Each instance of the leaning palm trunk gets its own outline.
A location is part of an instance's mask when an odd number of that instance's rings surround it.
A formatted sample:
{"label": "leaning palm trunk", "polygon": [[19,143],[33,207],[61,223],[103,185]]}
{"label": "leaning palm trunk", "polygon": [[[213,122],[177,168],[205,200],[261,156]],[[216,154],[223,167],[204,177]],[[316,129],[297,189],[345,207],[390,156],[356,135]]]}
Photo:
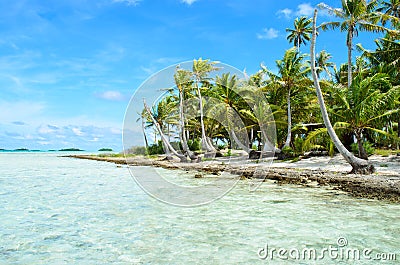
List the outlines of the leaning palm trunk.
{"label": "leaning palm trunk", "polygon": [[179,104],[180,120],[181,133],[180,134],[181,138],[182,148],[185,154],[186,154],[191,158],[192,158],[194,154],[190,150],[188,146],[187,138],[186,136],[185,125],[183,105],[183,93],[180,89],[179,92],[180,100]]}
{"label": "leaning palm trunk", "polygon": [[216,152],[215,148],[210,143],[207,139],[205,132],[205,128],[204,121],[203,116],[204,118],[203,109],[203,105],[201,93],[200,89],[197,84],[197,91],[199,100],[200,114],[201,132],[201,140],[202,148],[206,149],[207,152]]}
{"label": "leaning palm trunk", "polygon": [[240,148],[243,150],[248,154],[250,153],[251,149],[252,148],[250,148],[240,140],[238,138],[234,130],[232,129],[231,129],[229,134],[230,136],[235,142],[238,146]]}
{"label": "leaning palm trunk", "polygon": [[316,26],[317,10],[315,10],[313,20],[313,31],[311,43],[311,65],[312,75],[316,91],[317,96],[321,111],[322,116],[329,135],[335,146],[344,158],[352,167],[351,173],[357,173],[368,174],[374,172],[374,167],[368,163],[368,161],[356,157],[345,148],[336,134],[331,124],[324,101],[322,93],[317,76],[315,66],[315,52],[316,30]]}
{"label": "leaning palm trunk", "polygon": [[355,132],[355,136],[357,140],[358,148],[358,157],[362,158],[363,159],[368,160],[368,155],[363,145],[362,134],[362,130],[358,130]]}
{"label": "leaning palm trunk", "polygon": [[291,94],[290,89],[289,89],[287,97],[287,106],[288,124],[288,128],[286,141],[283,147],[290,147],[291,138],[292,132],[292,125],[291,108]]}
{"label": "leaning palm trunk", "polygon": [[163,145],[165,151],[168,157],[172,153],[176,156],[182,161],[180,162],[184,162],[187,160],[185,156],[181,154],[180,154],[174,149],[170,143],[167,138],[162,131],[160,126],[158,122],[156,121],[151,112],[144,99],[143,101],[145,110],[151,118],[156,128],[160,135]]}
{"label": "leaning palm trunk", "polygon": [[145,124],[143,116],[141,118],[142,127],[142,131],[144,136],[146,151],[148,149],[149,145],[148,146],[148,141],[145,131]]}

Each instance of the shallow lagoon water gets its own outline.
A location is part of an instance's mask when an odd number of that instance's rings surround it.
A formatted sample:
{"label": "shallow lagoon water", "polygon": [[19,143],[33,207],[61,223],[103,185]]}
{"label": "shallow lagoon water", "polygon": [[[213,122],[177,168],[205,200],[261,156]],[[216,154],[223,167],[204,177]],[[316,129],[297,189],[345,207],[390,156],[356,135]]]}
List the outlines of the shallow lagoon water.
{"label": "shallow lagoon water", "polygon": [[[380,253],[395,253],[398,261],[386,261],[382,264],[396,264],[400,259],[400,205],[381,201],[358,199],[341,192],[326,188],[311,188],[292,185],[277,185],[271,182],[264,183],[256,192],[249,192],[247,181],[240,181],[233,190],[221,199],[201,207],[185,208],[167,205],[150,197],[138,187],[126,167],[119,167],[109,163],[60,157],[55,153],[0,153],[0,264],[224,264],[348,264],[349,260],[337,258],[333,259],[327,255],[321,260],[297,260],[290,257],[286,260],[276,257],[271,261],[269,256],[263,261],[258,254],[260,249],[272,248],[297,249],[312,248],[319,250],[330,246],[337,247],[339,237],[348,241],[344,248],[359,249],[371,248],[371,258]],[[188,185],[197,185],[207,179],[195,179],[191,173],[162,170],[169,178]],[[376,260],[367,260],[363,256],[354,264],[378,264]]]}

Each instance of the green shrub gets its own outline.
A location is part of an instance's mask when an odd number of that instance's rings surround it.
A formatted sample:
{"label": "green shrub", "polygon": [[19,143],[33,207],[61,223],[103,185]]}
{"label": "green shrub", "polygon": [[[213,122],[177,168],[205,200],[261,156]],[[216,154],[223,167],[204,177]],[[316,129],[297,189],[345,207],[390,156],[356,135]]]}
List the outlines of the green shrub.
{"label": "green shrub", "polygon": [[299,137],[295,138],[295,139],[293,143],[294,146],[294,150],[293,150],[296,155],[302,155],[303,153],[303,145],[304,141],[303,138]]}
{"label": "green shrub", "polygon": [[[373,144],[368,141],[365,141],[363,144],[365,150],[368,156],[374,154],[375,150],[373,146]],[[356,155],[358,155],[358,143],[352,143],[351,146],[352,152]]]}
{"label": "green shrub", "polygon": [[287,146],[282,149],[282,153],[287,157],[293,157],[295,156],[295,152],[294,151],[291,147]]}
{"label": "green shrub", "polygon": [[197,151],[201,150],[201,143],[200,139],[196,138],[193,140],[188,140],[188,146],[191,151]]}
{"label": "green shrub", "polygon": [[157,143],[150,145],[147,149],[147,155],[165,154],[164,149],[162,143],[162,142],[160,139]]}
{"label": "green shrub", "polygon": [[228,149],[227,153],[224,155],[228,157],[232,156],[232,152],[231,149]]}
{"label": "green shrub", "polygon": [[226,148],[226,144],[218,144],[218,146],[217,146],[219,150],[222,150]]}
{"label": "green shrub", "polygon": [[143,146],[134,146],[130,148],[129,149],[124,151],[126,153],[124,154],[131,155],[145,155],[146,153],[146,148]]}

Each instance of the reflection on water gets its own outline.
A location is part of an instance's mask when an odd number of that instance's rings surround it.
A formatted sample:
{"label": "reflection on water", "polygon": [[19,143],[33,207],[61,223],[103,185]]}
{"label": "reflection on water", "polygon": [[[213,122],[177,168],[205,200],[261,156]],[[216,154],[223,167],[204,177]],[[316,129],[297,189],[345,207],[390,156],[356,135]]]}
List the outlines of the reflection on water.
{"label": "reflection on water", "polygon": [[[242,180],[227,196],[203,207],[183,208],[166,205],[146,195],[134,182],[127,168],[101,162],[58,157],[54,154],[29,154],[0,154],[0,264],[208,264],[266,264],[271,261],[259,259],[257,251],[267,245],[277,248],[321,248],[336,244],[337,238],[344,237],[348,240],[348,248],[371,248],[375,252],[396,253],[399,260],[400,232],[399,221],[400,205],[354,198],[336,190],[321,188],[308,188],[291,185],[278,185],[267,181],[255,192],[248,192],[248,182]],[[201,185],[201,181],[208,182],[207,178],[195,179],[192,172],[170,171],[168,177],[178,183],[192,186]],[[346,261],[326,259],[317,261],[303,261],[303,264],[346,264]],[[279,264],[298,264],[302,261],[285,260],[274,260]],[[358,264],[375,264],[370,261],[362,260]]]}

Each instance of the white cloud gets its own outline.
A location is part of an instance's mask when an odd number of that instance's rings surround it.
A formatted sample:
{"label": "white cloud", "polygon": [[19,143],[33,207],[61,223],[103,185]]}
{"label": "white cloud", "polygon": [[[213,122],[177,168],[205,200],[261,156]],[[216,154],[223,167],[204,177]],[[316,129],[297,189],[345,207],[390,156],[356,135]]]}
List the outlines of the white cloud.
{"label": "white cloud", "polygon": [[314,8],[310,3],[302,3],[297,6],[297,9],[295,13],[294,10],[287,8],[280,10],[277,13],[279,17],[283,16],[288,19],[292,18],[294,16],[292,15],[299,16],[310,16],[313,14]]}
{"label": "white cloud", "polygon": [[190,5],[197,1],[198,0],[181,0],[182,3],[186,3],[186,4]]}
{"label": "white cloud", "polygon": [[54,133],[59,130],[59,127],[51,125],[41,125],[37,128],[37,132],[42,135],[45,134],[50,134]]}
{"label": "white cloud", "polygon": [[100,93],[97,94],[98,97],[106,100],[119,101],[124,100],[125,97],[119,92],[118,91],[114,91],[110,90],[111,91],[107,91]]}
{"label": "white cloud", "polygon": [[134,6],[138,5],[141,0],[114,0],[111,2],[116,3],[124,3],[129,6]]}
{"label": "white cloud", "polygon": [[81,130],[81,129],[74,127],[76,128],[72,128],[72,132],[77,136],[83,136],[84,134]]}
{"label": "white cloud", "polygon": [[296,13],[296,15],[301,16],[311,16],[313,12],[314,8],[308,3],[305,3],[298,5],[298,9]]}
{"label": "white cloud", "polygon": [[286,8],[281,10],[280,9],[277,13],[278,15],[282,15],[286,18],[290,18],[293,12],[291,9]]}
{"label": "white cloud", "polygon": [[277,30],[273,28],[265,28],[262,33],[258,33],[257,36],[258,39],[273,39],[278,37],[278,30]]}

